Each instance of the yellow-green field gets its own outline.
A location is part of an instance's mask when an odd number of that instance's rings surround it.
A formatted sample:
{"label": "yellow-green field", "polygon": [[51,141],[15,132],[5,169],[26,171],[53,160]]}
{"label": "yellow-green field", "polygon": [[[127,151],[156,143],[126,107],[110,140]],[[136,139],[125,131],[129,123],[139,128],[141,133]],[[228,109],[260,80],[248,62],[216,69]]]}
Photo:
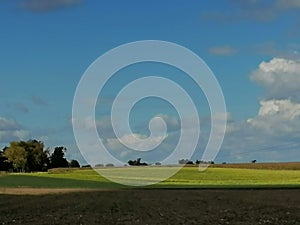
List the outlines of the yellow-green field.
{"label": "yellow-green field", "polygon": [[[258,188],[262,187],[279,188],[296,188],[300,187],[300,170],[296,168],[300,163],[296,163],[291,166],[291,164],[277,164],[277,167],[273,164],[271,168],[262,165],[256,164],[256,168],[250,168],[250,166],[255,167],[252,164],[240,166],[232,166],[228,165],[219,167],[227,167],[225,168],[218,168],[218,166],[211,167],[200,173],[197,167],[183,167],[178,173],[166,180],[150,187],[157,188]],[[4,174],[0,175],[0,188],[17,187],[42,188],[81,188],[104,189],[111,189],[126,188],[126,187],[112,182],[99,175],[98,173],[91,169],[55,169],[45,173],[11,174]],[[111,170],[111,172],[116,174],[129,168],[104,168],[105,171]],[[141,177],[136,177],[136,179],[153,179],[150,177],[144,177],[141,172]],[[169,168],[165,167],[159,167],[155,168],[158,172]]]}

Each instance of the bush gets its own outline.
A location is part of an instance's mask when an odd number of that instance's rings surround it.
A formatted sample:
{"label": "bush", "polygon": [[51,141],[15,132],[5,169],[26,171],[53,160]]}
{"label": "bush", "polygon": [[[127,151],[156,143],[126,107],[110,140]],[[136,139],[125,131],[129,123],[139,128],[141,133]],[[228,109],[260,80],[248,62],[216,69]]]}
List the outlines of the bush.
{"label": "bush", "polygon": [[104,164],[96,164],[95,166],[96,168],[103,167],[104,167]]}
{"label": "bush", "polygon": [[110,163],[109,163],[104,166],[108,167],[114,167],[114,164]]}
{"label": "bush", "polygon": [[70,165],[71,168],[80,168],[80,165],[78,161],[76,160],[71,160]]}
{"label": "bush", "polygon": [[83,165],[82,168],[91,168],[91,165]]}

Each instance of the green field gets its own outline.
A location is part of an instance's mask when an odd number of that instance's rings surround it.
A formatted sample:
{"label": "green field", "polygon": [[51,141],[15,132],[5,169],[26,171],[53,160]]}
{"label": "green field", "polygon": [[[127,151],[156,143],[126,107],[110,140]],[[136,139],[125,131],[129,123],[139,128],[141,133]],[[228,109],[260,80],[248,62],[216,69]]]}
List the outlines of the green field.
{"label": "green field", "polygon": [[[209,168],[203,172],[199,172],[198,167],[184,167],[176,174],[165,181],[148,187],[159,188],[242,188],[246,187],[255,188],[265,187],[276,188],[289,188],[300,187],[300,170],[278,169],[256,169],[234,168]],[[91,169],[56,169],[45,173],[11,174],[4,174],[0,175],[0,188],[17,187],[44,188],[81,188],[104,189],[113,189],[126,188],[126,187],[112,182],[99,175],[98,173]],[[105,168],[106,171],[110,170],[116,174],[127,168]],[[167,168],[168,167],[158,167],[154,169],[158,171],[158,172]],[[150,177],[144,177],[136,177],[136,179],[153,179]]]}

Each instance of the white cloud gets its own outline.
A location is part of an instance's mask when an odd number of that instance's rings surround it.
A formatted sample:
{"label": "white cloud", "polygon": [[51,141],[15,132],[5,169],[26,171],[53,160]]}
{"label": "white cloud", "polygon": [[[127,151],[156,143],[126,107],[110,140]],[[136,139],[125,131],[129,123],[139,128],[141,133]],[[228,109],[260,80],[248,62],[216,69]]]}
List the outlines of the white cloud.
{"label": "white cloud", "polygon": [[169,133],[170,132],[175,131],[180,129],[180,123],[179,118],[164,114],[158,114],[153,118],[151,126],[152,126],[152,129],[160,131],[164,131],[164,126],[163,128],[162,123],[161,119],[162,119],[167,127]]}
{"label": "white cloud", "polygon": [[49,139],[49,137],[45,135],[43,136],[41,136],[37,139],[43,142],[47,142]]}
{"label": "white cloud", "polygon": [[[156,146],[160,144],[167,136],[159,136],[147,137],[146,135],[138,134],[129,134],[124,136],[119,139],[118,138],[114,138],[106,139],[106,142],[109,148],[116,149],[121,149],[122,147],[121,143],[125,143],[130,145],[132,146],[136,146],[136,148],[141,149],[148,149],[152,147],[152,146]],[[147,141],[144,140],[147,139]]]}
{"label": "white cloud", "polygon": [[265,132],[266,135],[271,134],[275,136],[281,135],[286,135],[290,133],[294,134],[300,131],[300,104],[293,102],[288,99],[283,100],[274,100],[262,101],[260,102],[261,106],[257,116],[254,118],[248,119],[247,122],[250,126],[256,129],[260,129]]}
{"label": "white cloud", "polygon": [[251,75],[251,79],[266,88],[266,98],[274,98],[278,99],[289,98],[299,101],[300,99],[300,61],[291,60],[280,58],[274,58],[268,62],[262,62],[259,66],[259,68],[254,71]]}
{"label": "white cloud", "polygon": [[290,120],[294,119],[300,115],[300,104],[294,103],[290,101],[292,100],[286,99],[284,100],[276,100],[262,101],[260,102],[261,106],[261,107],[258,114],[260,117],[273,116],[278,116],[284,119]]}
{"label": "white cloud", "polygon": [[98,118],[94,121],[91,116],[87,117],[82,119],[75,118],[72,118],[72,124],[78,129],[83,130],[86,132],[92,132],[96,122],[96,127],[98,131],[100,138],[104,138],[103,139],[107,138],[111,138],[115,136],[113,129],[111,125],[111,121],[110,117],[106,116],[104,117]]}
{"label": "white cloud", "polygon": [[14,120],[9,118],[0,117],[0,143],[7,143],[16,140],[23,140],[28,138],[29,136],[29,131],[26,130],[22,128],[20,124],[16,123],[18,122]]}
{"label": "white cloud", "polygon": [[16,130],[12,132],[12,136],[15,137],[20,140],[24,140],[28,138],[29,136],[29,131],[20,129],[18,130]]}
{"label": "white cloud", "polygon": [[0,118],[0,130],[14,130],[19,128],[20,126],[15,120],[7,118],[1,117]]}
{"label": "white cloud", "polygon": [[288,60],[281,58],[274,58],[269,62],[262,62],[259,66],[259,70],[264,73],[271,73],[280,74],[284,73],[293,74],[300,71],[300,66],[299,62],[296,62],[292,60]]}
{"label": "white cloud", "polygon": [[[195,129],[199,129],[199,126],[196,126],[195,121],[191,118],[189,118],[188,122],[185,126],[181,128],[180,120],[176,117],[163,114],[158,114],[152,118],[151,123],[149,124],[150,121],[143,121],[142,124],[131,124],[134,128],[138,127],[139,129],[132,133],[126,133],[119,138],[116,137],[112,129],[111,124],[110,117],[104,117],[96,121],[100,139],[108,151],[117,158],[121,160],[125,160],[124,163],[129,159],[134,159],[138,157],[141,157],[145,160],[150,162],[161,161],[170,154],[175,148],[178,142],[181,129],[184,129],[186,133],[188,133],[191,138],[187,140],[186,149],[183,149],[183,151],[190,148],[191,143],[193,143],[192,137],[195,132]],[[82,120],[80,120],[73,118],[73,123],[76,123],[77,128],[86,130],[89,133],[94,125],[91,116]],[[149,136],[149,129],[148,125],[151,124],[152,136]],[[87,149],[93,149],[93,147],[87,146],[85,151],[90,151]],[[133,148],[127,148],[124,143],[129,146],[136,146]],[[89,152],[89,154],[95,154],[95,158],[97,158],[96,152]],[[164,125],[162,127],[162,120],[164,121]],[[168,127],[167,134],[165,128]],[[140,149],[136,151],[132,149]],[[94,160],[93,156],[90,160]],[[185,155],[184,152],[181,154]]]}

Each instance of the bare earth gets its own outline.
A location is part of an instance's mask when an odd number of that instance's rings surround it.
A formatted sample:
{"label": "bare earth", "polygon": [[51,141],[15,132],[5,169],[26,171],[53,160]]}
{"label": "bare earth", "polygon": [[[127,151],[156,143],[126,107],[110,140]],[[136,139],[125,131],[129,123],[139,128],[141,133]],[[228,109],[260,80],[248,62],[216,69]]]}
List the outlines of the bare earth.
{"label": "bare earth", "polygon": [[85,192],[94,190],[95,189],[88,190],[90,189],[83,189],[65,188],[23,188],[1,188],[0,186],[0,196],[1,194],[10,195],[35,195],[54,194],[70,193],[75,192]]}
{"label": "bare earth", "polygon": [[[35,225],[62,225],[66,224],[83,225],[89,225],[100,224],[107,225],[114,224],[118,225],[153,224],[166,225],[170,224],[179,225],[202,225],[251,225],[267,224],[274,225],[300,225],[300,190],[189,190],[128,190],[100,191],[65,189],[27,189],[1,189],[0,200],[0,225],[12,224]],[[19,195],[13,195],[16,191]]]}

